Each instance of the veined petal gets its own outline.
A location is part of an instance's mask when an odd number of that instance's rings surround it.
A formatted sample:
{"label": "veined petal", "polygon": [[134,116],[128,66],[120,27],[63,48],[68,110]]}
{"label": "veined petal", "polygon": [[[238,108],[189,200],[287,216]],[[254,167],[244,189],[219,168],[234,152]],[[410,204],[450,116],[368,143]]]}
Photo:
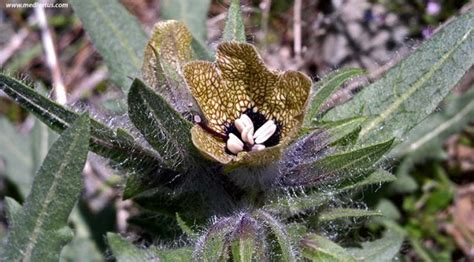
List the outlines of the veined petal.
{"label": "veined petal", "polygon": [[302,73],[294,71],[287,71],[282,74],[271,95],[268,96],[260,110],[263,114],[272,116],[275,120],[281,124],[283,128],[282,133],[282,137],[287,137],[295,127],[301,125],[302,117],[312,84],[311,79]]}
{"label": "veined petal", "polygon": [[274,88],[278,79],[278,74],[275,72],[267,69],[262,59],[253,46],[249,44],[233,42],[226,42],[220,44],[217,48],[216,58],[218,67],[222,73],[222,77],[225,81],[227,86],[232,86],[234,89],[241,90],[248,96],[241,99],[246,99],[246,103],[257,107],[262,106]]}
{"label": "veined petal", "polygon": [[230,155],[225,152],[225,148],[226,144],[222,141],[214,136],[210,135],[203,129],[200,126],[196,125],[191,129],[192,141],[193,143],[199,151],[212,160],[219,162],[223,164],[227,164],[231,162],[234,156]]}
{"label": "veined petal", "polygon": [[229,103],[231,103],[228,98],[234,95],[224,88],[221,84],[221,78],[214,63],[203,61],[190,62],[184,66],[184,75],[193,95],[209,123],[208,122],[209,127],[218,132],[224,135],[225,131],[224,124],[228,121],[234,120],[234,118],[229,119],[228,111],[231,111],[233,116],[233,111],[228,109]]}

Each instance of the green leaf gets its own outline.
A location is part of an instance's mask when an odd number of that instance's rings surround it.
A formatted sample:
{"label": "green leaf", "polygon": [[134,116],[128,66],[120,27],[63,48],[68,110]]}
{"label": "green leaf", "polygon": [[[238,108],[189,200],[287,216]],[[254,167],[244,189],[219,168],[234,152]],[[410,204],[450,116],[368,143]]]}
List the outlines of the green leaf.
{"label": "green leaf", "polygon": [[[102,261],[106,261],[93,239],[92,233],[83,214],[80,211],[77,204],[69,217],[69,224],[71,224],[74,231],[74,236],[72,240],[62,249],[60,257],[60,262],[79,262]],[[101,224],[103,227],[103,221],[97,224]],[[101,239],[103,236],[101,234]]]}
{"label": "green leaf", "polygon": [[308,109],[304,121],[304,125],[307,126],[311,125],[312,121],[316,120],[324,104],[331,96],[342,84],[351,79],[366,74],[365,70],[358,68],[347,68],[331,72],[320,81],[316,83],[315,88],[316,92],[311,96]]}
{"label": "green leaf", "polygon": [[5,167],[4,174],[6,178],[12,182],[18,187],[20,194],[24,197],[29,193],[33,179],[33,175],[35,171],[30,147],[30,136],[20,134],[6,119],[2,118],[0,121],[0,156],[4,161]]}
{"label": "green leaf", "polygon": [[336,185],[333,191],[325,192],[318,191],[304,194],[300,196],[288,198],[289,197],[282,197],[275,200],[270,200],[268,204],[264,206],[264,210],[278,215],[283,218],[288,218],[299,214],[303,214],[322,206],[335,197],[334,194],[337,194],[371,185],[376,185],[397,180],[395,176],[384,170],[378,170],[374,172],[371,172],[366,176],[357,177],[356,180],[350,180]]}
{"label": "green leaf", "polygon": [[160,261],[165,262],[188,262],[192,261],[192,249],[188,248],[179,248],[177,249],[167,249],[161,250],[159,251],[159,255]]}
{"label": "green leaf", "polygon": [[8,222],[11,224],[12,222],[15,223],[15,221],[18,221],[18,215],[20,212],[22,206],[15,200],[14,199],[9,197],[5,197],[5,204],[4,202],[5,208],[5,214]]}
{"label": "green leaf", "polygon": [[393,139],[384,142],[347,152],[335,154],[314,162],[303,164],[297,167],[295,171],[289,176],[285,177],[285,183],[290,186],[296,186],[300,185],[311,186],[337,182],[340,183],[348,179],[352,179],[362,174],[370,172],[375,168],[377,163],[384,154],[390,149],[393,142]]}
{"label": "green leaf", "polygon": [[294,252],[291,239],[285,228],[286,227],[282,224],[271,215],[264,211],[260,210],[256,212],[256,218],[260,220],[269,228],[276,238],[276,242],[278,243],[281,253],[281,261],[296,261],[296,255]]}
{"label": "green leaf", "polygon": [[31,151],[33,163],[33,171],[35,172],[40,168],[41,164],[46,156],[49,149],[57,138],[59,136],[52,131],[49,127],[37,119],[36,118],[33,129],[31,132]]}
{"label": "green leaf", "polygon": [[232,233],[236,222],[234,219],[227,218],[223,218],[215,223],[200,240],[199,240],[194,253],[199,257],[198,261],[226,261],[230,258],[227,249],[226,237]]}
{"label": "green leaf", "polygon": [[253,256],[254,251],[256,247],[256,241],[255,237],[251,236],[247,236],[247,237],[240,236],[239,238],[232,243],[232,253],[233,261],[240,262],[252,262]]}
{"label": "green leaf", "polygon": [[71,125],[53,145],[40,169],[36,175],[31,192],[25,202],[22,209],[17,215],[11,226],[5,251],[1,256],[3,260],[15,261],[19,260],[28,261],[57,261],[62,248],[72,237],[72,232],[67,226],[67,219],[77,199],[82,188],[81,175],[88,153],[90,122],[88,115],[84,114]]}
{"label": "green leaf", "polygon": [[407,139],[393,150],[392,149],[391,155],[398,156],[419,152],[419,154],[426,155],[425,152],[433,151],[434,148],[440,148],[443,142],[451,135],[463,129],[474,117],[474,88],[472,88],[467,92],[457,97],[453,97],[446,101],[446,105],[442,111],[433,114],[427,118],[411,131],[410,132]]}
{"label": "green leaf", "polygon": [[397,180],[397,177],[390,173],[390,172],[383,170],[377,170],[373,172],[370,172],[368,176],[364,176],[354,181],[349,181],[346,183],[340,184],[338,187],[338,192],[340,192],[366,187],[370,185],[379,185],[383,183],[392,182]]}
{"label": "green leaf", "polygon": [[403,234],[394,230],[387,230],[382,238],[371,242],[365,242],[361,244],[362,248],[347,248],[348,252],[358,261],[371,262],[387,262],[392,261],[398,253],[403,242],[404,238]]}
{"label": "green leaf", "polygon": [[347,208],[336,208],[334,209],[325,210],[319,214],[319,221],[322,222],[326,222],[339,219],[350,218],[368,217],[373,216],[381,216],[382,214],[381,212],[377,211],[359,209]]}
{"label": "green leaf", "polygon": [[314,192],[309,194],[297,197],[290,197],[292,198],[284,197],[280,198],[275,201],[270,201],[270,203],[263,208],[269,212],[277,214],[283,218],[289,218],[289,217],[304,213],[309,210],[318,208],[326,203],[335,196],[319,192]]}
{"label": "green leaf", "polygon": [[388,219],[396,221],[400,219],[401,218],[401,214],[397,207],[394,203],[387,199],[384,198],[379,200],[375,208],[375,209],[380,211],[383,215],[382,219]]}
{"label": "green leaf", "polygon": [[180,228],[186,235],[192,239],[196,239],[198,236],[198,234],[191,229],[181,217],[177,211],[176,214],[176,220]]}
{"label": "green leaf", "polygon": [[173,109],[162,97],[149,88],[139,79],[135,79],[132,84],[128,97],[129,111],[129,115],[132,122],[140,131],[145,138],[160,154],[167,165],[171,167],[177,167],[183,165],[188,158],[189,154],[193,149],[190,130],[192,126],[190,122],[182,118],[180,114]]}
{"label": "green leaf", "polygon": [[70,0],[76,15],[80,18],[93,43],[104,59],[110,71],[113,82],[121,88],[126,93],[130,87],[131,81],[128,77],[139,77],[140,68],[143,58],[143,52],[146,44],[147,38],[146,34],[141,28],[137,20],[117,1],[74,0]]}
{"label": "green leaf", "polygon": [[362,117],[356,117],[347,119],[331,122],[325,122],[317,123],[318,128],[324,130],[329,136],[327,142],[332,146],[346,145],[351,143],[355,135],[355,140],[356,140],[362,124],[368,118]]}
{"label": "green leaf", "polygon": [[328,239],[322,236],[314,234],[310,234],[303,238],[300,243],[303,252],[303,256],[311,261],[326,262],[338,261],[343,262],[355,262],[356,260],[342,247]]}
{"label": "green leaf", "polygon": [[153,250],[149,249],[142,249],[137,247],[133,244],[124,239],[117,234],[113,233],[107,233],[107,237],[108,243],[115,258],[118,262],[141,261],[151,261],[159,259],[157,255]]}
{"label": "green leaf", "polygon": [[206,23],[211,0],[161,0],[160,3],[160,12],[163,19],[168,20],[178,20],[184,23],[200,46],[205,47],[207,40],[207,25]]}
{"label": "green leaf", "polygon": [[108,233],[107,238],[109,245],[114,256],[118,262],[141,261],[151,261],[174,262],[186,262],[191,261],[192,254],[192,250],[188,248],[169,249],[165,249],[161,250],[154,246],[151,246],[147,248],[140,248],[131,243],[123,238],[117,234],[113,233]]}
{"label": "green leaf", "polygon": [[391,147],[393,140],[388,140],[388,141],[347,152],[331,155],[313,164],[330,173],[333,174],[340,174],[347,173],[351,174],[356,173],[362,173],[374,167],[374,165]]}
{"label": "green leaf", "polygon": [[229,41],[246,42],[245,29],[240,6],[240,0],[231,0],[231,4],[229,8],[226,22],[225,27],[223,33],[223,41]]}
{"label": "green leaf", "polygon": [[[99,122],[91,119],[91,151],[115,161],[121,165],[119,166],[133,172],[137,171],[146,174],[150,172],[167,172],[167,168],[159,168],[162,162],[160,157],[153,152],[140,146],[131,138],[132,136],[119,135],[113,130]],[[36,92],[22,83],[6,75],[0,74],[0,90],[2,90],[19,104],[32,113],[40,120],[55,131],[60,133],[69,126],[78,116],[78,114],[56,103]],[[133,159],[133,161],[128,160]]]}
{"label": "green leaf", "polygon": [[474,56],[474,12],[468,12],[442,28],[438,33],[428,40],[412,54],[386,73],[382,78],[364,89],[349,102],[330,111],[324,119],[330,120],[341,119],[359,115],[376,116],[365,123],[360,133],[359,143],[371,143],[392,138],[403,139],[406,133],[420,122],[435,109],[440,102],[473,64]]}

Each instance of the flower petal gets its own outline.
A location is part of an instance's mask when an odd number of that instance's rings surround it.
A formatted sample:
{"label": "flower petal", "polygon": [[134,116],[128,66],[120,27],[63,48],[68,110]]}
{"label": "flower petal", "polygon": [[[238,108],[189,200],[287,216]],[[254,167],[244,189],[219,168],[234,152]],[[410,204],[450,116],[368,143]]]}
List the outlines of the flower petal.
{"label": "flower petal", "polygon": [[[244,106],[262,106],[264,102],[272,92],[278,79],[278,74],[267,69],[263,61],[253,46],[245,43],[230,42],[226,42],[220,44],[217,48],[216,58],[218,67],[220,69],[222,77],[225,80],[226,86],[231,87],[235,90],[239,90],[239,100],[244,101]],[[243,112],[246,108],[238,111]]]}
{"label": "flower petal", "polygon": [[225,143],[217,138],[211,135],[199,126],[195,125],[191,130],[192,139],[193,143],[200,152],[210,159],[219,162],[223,164],[227,164],[232,161],[233,157],[225,152]]}
{"label": "flower petal", "polygon": [[221,86],[221,78],[217,72],[215,64],[207,61],[197,61],[195,62],[190,62],[184,66],[184,76],[193,95],[209,123],[208,122],[209,127],[218,132],[225,135],[225,129],[224,124],[229,121],[233,121],[234,119],[229,119],[228,111],[233,111],[228,109],[229,103],[229,97],[234,95]]}
{"label": "flower petal", "polygon": [[282,135],[283,138],[288,136],[295,127],[301,125],[302,117],[312,84],[311,79],[302,73],[294,71],[285,71],[280,77],[280,79],[273,90],[272,94],[267,97],[260,111],[261,112],[266,115],[270,115],[283,126]]}

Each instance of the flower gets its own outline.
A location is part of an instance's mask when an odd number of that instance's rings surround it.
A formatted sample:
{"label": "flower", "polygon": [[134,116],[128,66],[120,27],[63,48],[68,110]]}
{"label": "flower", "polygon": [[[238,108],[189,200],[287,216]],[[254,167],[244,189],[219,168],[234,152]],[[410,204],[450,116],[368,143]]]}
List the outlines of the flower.
{"label": "flower", "polygon": [[310,78],[301,72],[289,71],[282,72],[268,69],[252,44],[229,42],[223,42],[217,47],[216,62],[202,61],[195,61],[186,64],[183,69],[184,76],[192,94],[204,115],[204,119],[196,117],[197,124],[191,130],[193,143],[204,155],[223,164],[236,163],[244,163],[259,165],[267,163],[278,158],[281,152],[282,146],[288,144],[297,134],[302,122],[305,106],[308,99],[312,83]]}

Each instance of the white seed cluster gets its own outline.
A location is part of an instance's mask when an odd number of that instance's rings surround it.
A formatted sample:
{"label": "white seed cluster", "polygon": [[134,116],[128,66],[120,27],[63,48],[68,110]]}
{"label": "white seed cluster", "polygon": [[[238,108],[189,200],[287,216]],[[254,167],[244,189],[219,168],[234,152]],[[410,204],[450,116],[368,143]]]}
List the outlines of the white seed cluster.
{"label": "white seed cluster", "polygon": [[257,151],[265,149],[265,145],[262,144],[269,139],[275,132],[277,128],[276,124],[273,120],[269,120],[258,129],[254,133],[254,125],[252,121],[246,114],[242,114],[239,118],[234,121],[235,125],[237,129],[241,135],[241,141],[234,133],[230,133],[226,144],[229,151],[236,154],[244,150],[244,145],[246,144],[251,147],[251,151]]}

